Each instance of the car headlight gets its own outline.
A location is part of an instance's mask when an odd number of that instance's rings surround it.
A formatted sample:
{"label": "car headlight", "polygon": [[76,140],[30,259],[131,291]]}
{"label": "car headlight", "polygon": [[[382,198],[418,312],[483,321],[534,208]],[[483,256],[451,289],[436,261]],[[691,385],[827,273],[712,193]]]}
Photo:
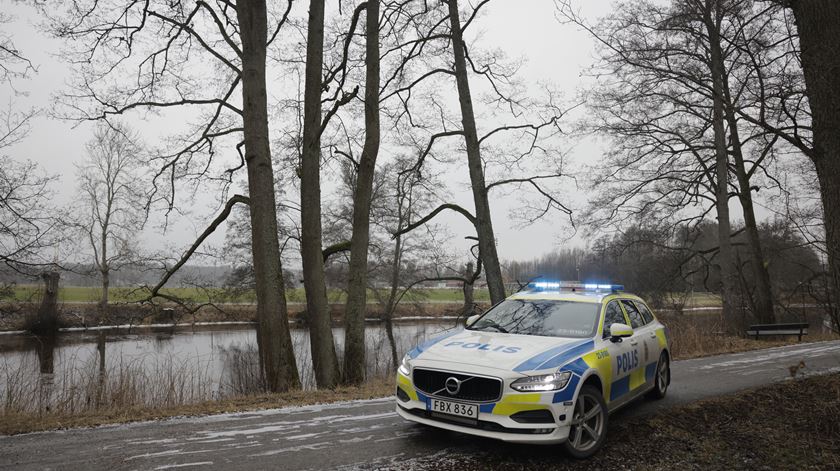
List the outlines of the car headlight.
{"label": "car headlight", "polygon": [[532,376],[521,378],[510,384],[511,388],[521,392],[531,392],[550,391],[562,389],[568,384],[572,372],[566,371],[557,373],[544,375]]}
{"label": "car headlight", "polygon": [[410,358],[408,354],[406,354],[402,359],[401,363],[398,369],[398,371],[402,374],[406,376],[410,376],[410,366],[409,362]]}

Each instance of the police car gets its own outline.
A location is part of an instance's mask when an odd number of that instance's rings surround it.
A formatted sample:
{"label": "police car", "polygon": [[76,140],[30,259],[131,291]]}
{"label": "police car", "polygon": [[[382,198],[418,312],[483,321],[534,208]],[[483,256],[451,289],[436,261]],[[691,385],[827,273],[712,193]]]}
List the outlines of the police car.
{"label": "police car", "polygon": [[403,359],[397,373],[396,410],[405,419],[434,427],[512,442],[536,444],[562,444],[572,457],[585,458],[595,453],[604,444],[609,414],[644,394],[654,398],[664,398],[670,382],[668,330],[656,318],[641,298],[624,292],[621,285],[538,282],[504,300],[481,315],[469,318],[464,329],[454,329],[437,336],[409,351]]}

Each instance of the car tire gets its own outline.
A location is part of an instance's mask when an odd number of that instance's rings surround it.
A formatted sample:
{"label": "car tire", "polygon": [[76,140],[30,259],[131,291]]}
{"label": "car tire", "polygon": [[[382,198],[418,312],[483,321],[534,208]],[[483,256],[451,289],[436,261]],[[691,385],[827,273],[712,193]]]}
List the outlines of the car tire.
{"label": "car tire", "polygon": [[581,389],[575,402],[571,428],[568,440],[562,444],[565,451],[571,458],[582,459],[588,458],[598,452],[605,442],[608,422],[608,409],[602,393],[599,389],[591,385],[584,385]]}
{"label": "car tire", "polygon": [[666,352],[663,351],[657,364],[654,380],[654,388],[647,394],[647,398],[655,400],[663,399],[666,395],[670,382],[671,377],[670,372],[670,364],[668,356]]}

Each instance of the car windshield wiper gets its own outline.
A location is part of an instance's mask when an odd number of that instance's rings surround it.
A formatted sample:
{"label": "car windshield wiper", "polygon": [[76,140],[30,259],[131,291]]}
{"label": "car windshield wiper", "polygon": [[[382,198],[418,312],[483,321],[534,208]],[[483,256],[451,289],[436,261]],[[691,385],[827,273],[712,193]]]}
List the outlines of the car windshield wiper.
{"label": "car windshield wiper", "polygon": [[489,327],[494,329],[502,333],[508,333],[508,331],[501,326],[495,322],[491,320],[485,320],[486,323],[487,324],[481,327]]}

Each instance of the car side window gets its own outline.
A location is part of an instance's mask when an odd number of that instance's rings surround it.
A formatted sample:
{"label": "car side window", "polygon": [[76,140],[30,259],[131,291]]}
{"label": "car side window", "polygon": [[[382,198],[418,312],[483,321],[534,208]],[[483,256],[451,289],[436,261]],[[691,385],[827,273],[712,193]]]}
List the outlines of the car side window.
{"label": "car side window", "polygon": [[626,320],[623,314],[619,305],[617,301],[611,301],[607,306],[605,314],[604,323],[603,333],[604,337],[610,337],[610,326],[614,323],[626,323]]}
{"label": "car side window", "polygon": [[645,304],[638,302],[634,303],[641,313],[644,320],[646,324],[654,321],[654,317],[652,313]]}
{"label": "car side window", "polygon": [[642,315],[636,307],[631,301],[627,300],[621,300],[622,303],[630,319],[632,328],[636,329],[646,324],[646,323]]}

